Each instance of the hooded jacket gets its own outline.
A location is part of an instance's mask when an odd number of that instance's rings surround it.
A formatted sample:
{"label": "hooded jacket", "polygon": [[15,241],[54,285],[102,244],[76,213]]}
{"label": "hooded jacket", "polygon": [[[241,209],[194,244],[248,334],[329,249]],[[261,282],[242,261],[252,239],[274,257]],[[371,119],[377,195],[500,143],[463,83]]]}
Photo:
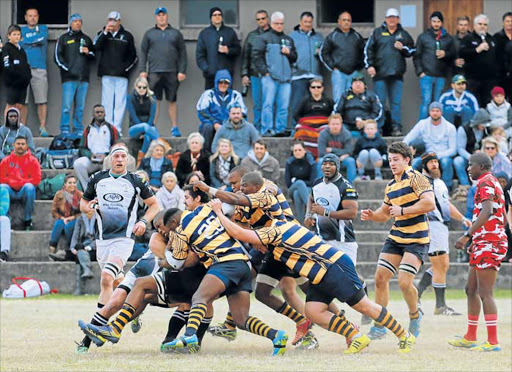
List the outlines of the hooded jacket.
{"label": "hooded jacket", "polygon": [[[230,105],[237,104],[241,107],[243,116],[246,117],[247,113],[247,109],[243,101],[242,95],[237,91],[232,88],[232,77],[228,70],[219,70],[215,75],[215,83],[214,88],[204,91],[197,103],[196,107],[198,117],[202,125],[208,124],[212,125],[216,123],[222,124],[229,116],[229,112],[228,108]],[[218,88],[218,81],[226,79],[230,81],[228,89],[225,95],[222,95]]]}
{"label": "hooded jacket", "polygon": [[285,182],[288,188],[294,183],[293,178],[297,180],[303,180],[309,188],[312,186],[317,177],[317,170],[316,161],[313,155],[308,151],[306,151],[305,155],[302,159],[298,159],[293,156],[289,157],[286,162],[285,169]]}
{"label": "hooded jacket", "polygon": [[363,66],[363,52],[365,44],[363,37],[358,32],[351,28],[346,34],[337,26],[326,38],[321,48],[320,57],[325,66],[331,71],[335,68],[345,74],[351,74],[355,71],[361,69]]}
{"label": "hooded jacket", "polygon": [[481,80],[489,80],[497,78],[500,70],[497,57],[496,46],[496,42],[493,36],[488,33],[485,34],[485,39],[489,46],[489,50],[477,54],[476,49],[483,42],[481,36],[474,31],[464,37],[461,44],[460,56],[465,59],[464,71],[466,79]]}
{"label": "hooded jacket", "polygon": [[261,161],[257,159],[255,154],[252,148],[248,153],[246,157],[242,160],[241,164],[249,169],[249,171],[257,171],[261,172],[263,177],[272,181],[275,183],[278,183],[280,178],[280,168],[278,160],[269,154],[267,150]]}
{"label": "hooded jacket", "polygon": [[[416,51],[413,57],[416,75],[418,76],[424,73],[429,76],[436,77],[447,77],[451,75],[452,67],[455,57],[455,49],[453,37],[442,27],[437,34],[432,28],[430,28],[419,36],[416,43]],[[445,57],[441,59],[436,58],[436,50],[438,50],[438,43],[439,45],[439,50],[443,50],[445,53]]]}
{"label": "hooded jacket", "polygon": [[100,60],[98,66],[98,76],[110,76],[123,77],[127,78],[130,71],[136,64],[138,59],[134,43],[133,35],[121,25],[119,30],[114,34],[110,32],[105,33],[104,29],[99,31],[94,40],[94,45],[97,51],[101,51]]}
{"label": "hooded jacket", "polygon": [[[376,71],[375,80],[383,79],[389,77],[394,77],[402,79],[406,69],[406,63],[405,58],[411,57],[415,51],[413,39],[407,31],[402,28],[401,24],[398,24],[396,30],[392,35],[388,29],[385,21],[381,26],[375,29],[366,43],[364,50],[364,60],[365,68],[374,67]],[[396,41],[400,41],[403,45],[403,49],[400,51],[393,46]]]}
{"label": "hooded jacket", "polygon": [[25,89],[30,82],[31,76],[31,71],[25,51],[20,45],[16,46],[8,41],[4,46],[1,53],[2,64],[4,72],[3,73],[3,79],[6,86],[17,89]]}
{"label": "hooded jacket", "polygon": [[41,168],[38,160],[28,150],[27,153],[21,156],[19,156],[14,153],[3,159],[0,164],[0,183],[9,185],[13,190],[18,191],[24,186],[22,185],[29,183],[35,186],[38,186],[41,180]]}
{"label": "hooded jacket", "polygon": [[341,114],[343,118],[343,122],[350,131],[357,131],[356,120],[359,117],[364,120],[371,119],[377,121],[381,118],[383,111],[382,105],[377,95],[371,91],[367,90],[360,94],[355,94],[351,89],[342,94],[335,108],[335,111]]}
{"label": "hooded jacket", "polygon": [[409,145],[417,141],[422,141],[427,152],[435,152],[439,159],[447,157],[453,157],[457,154],[456,139],[456,129],[454,125],[446,120],[443,116],[441,119],[441,124],[434,126],[430,117],[419,121],[404,138],[402,141]]}
{"label": "hooded jacket", "polygon": [[[20,113],[18,109],[13,107],[6,112],[5,121],[6,124],[0,127],[0,160],[4,158],[12,152],[14,148],[14,141],[16,137],[21,136],[25,137],[29,148],[32,153],[35,153],[35,148],[31,131],[29,128],[19,122],[20,118]],[[8,122],[7,117],[10,111],[14,111],[18,113],[18,121],[15,126],[11,127],[7,124]]]}
{"label": "hooded jacket", "polygon": [[320,76],[321,73],[320,68],[321,63],[317,51],[319,51],[324,40],[323,36],[315,31],[314,29],[306,33],[300,29],[300,25],[296,25],[290,36],[294,41],[297,54],[297,59],[292,69],[293,80],[301,78],[314,77]]}
{"label": "hooded jacket", "polygon": [[[55,61],[60,70],[62,82],[74,81],[89,82],[90,66],[90,62],[95,58],[94,47],[91,39],[81,31],[72,31],[69,27],[67,32],[61,35],[57,40],[54,55]],[[87,55],[80,52],[80,44],[82,39],[89,51]]]}
{"label": "hooded jacket", "polygon": [[249,123],[244,118],[235,129],[231,121],[228,118],[217,131],[212,142],[212,151],[215,152],[217,151],[218,142],[221,138],[228,139],[231,141],[235,154],[241,159],[245,158],[256,140],[260,138],[259,132],[256,129],[253,124]]}

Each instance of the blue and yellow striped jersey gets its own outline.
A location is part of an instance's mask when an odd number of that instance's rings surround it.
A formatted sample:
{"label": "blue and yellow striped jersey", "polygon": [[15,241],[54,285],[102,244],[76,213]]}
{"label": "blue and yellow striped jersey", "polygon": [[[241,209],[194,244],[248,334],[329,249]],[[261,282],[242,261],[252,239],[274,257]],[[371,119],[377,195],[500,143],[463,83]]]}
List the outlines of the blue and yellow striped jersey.
{"label": "blue and yellow striped jersey", "polygon": [[169,234],[169,244],[173,249],[173,257],[178,260],[183,260],[187,258],[190,249],[199,256],[200,260],[207,269],[212,263],[239,260],[249,261],[249,259],[242,248],[241,244],[235,239],[229,236],[210,206],[205,204],[196,208],[193,212],[185,211],[182,215],[180,224],[174,233]]}
{"label": "blue and yellow striped jersey", "polygon": [[[419,172],[409,167],[403,172],[400,181],[392,180],[386,185],[384,203],[390,206],[395,206],[406,207],[414,205],[420,200],[420,196],[425,192],[433,192],[432,186],[426,177]],[[396,217],[390,232],[389,238],[398,243],[403,244],[429,244],[430,240],[429,233],[429,226],[427,220],[427,214],[408,214],[408,215]]]}
{"label": "blue and yellow striped jersey", "polygon": [[286,198],[282,192],[281,188],[276,185],[273,181],[266,179],[264,179],[264,186],[269,186],[269,188],[272,188],[277,190],[277,194],[275,196],[279,203],[283,212],[283,213],[288,220],[295,220],[292,210]]}
{"label": "blue and yellow striped jersey", "polygon": [[291,222],[274,220],[270,226],[259,229],[255,231],[262,243],[272,251],[274,259],[283,263],[294,272],[304,277],[307,277],[311,283],[316,284],[320,283],[330,266],[343,256],[343,252],[326,243],[318,236],[306,228],[298,224]]}
{"label": "blue and yellow striped jersey", "polygon": [[252,228],[258,228],[268,226],[270,225],[273,219],[284,220],[285,216],[279,202],[275,196],[263,186],[257,193],[245,195],[251,206],[237,206],[234,219],[237,222],[245,223],[249,224]]}

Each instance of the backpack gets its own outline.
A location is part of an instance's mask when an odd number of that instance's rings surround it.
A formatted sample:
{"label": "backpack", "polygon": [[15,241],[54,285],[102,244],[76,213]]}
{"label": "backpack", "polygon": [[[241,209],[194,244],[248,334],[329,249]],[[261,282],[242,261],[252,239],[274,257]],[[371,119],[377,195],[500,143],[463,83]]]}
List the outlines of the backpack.
{"label": "backpack", "polygon": [[73,163],[79,156],[79,149],[64,149],[62,150],[48,150],[45,155],[46,157],[46,162],[47,168],[54,169],[68,169],[73,167]]}
{"label": "backpack", "polygon": [[41,181],[38,187],[38,190],[40,194],[39,198],[43,200],[52,200],[58,190],[62,189],[66,175],[63,173],[51,178],[46,178]]}
{"label": "backpack", "polygon": [[48,150],[61,150],[78,149],[80,144],[81,136],[77,134],[73,133],[68,133],[62,134],[62,133],[53,138]]}
{"label": "backpack", "polygon": [[[14,277],[12,280],[12,285],[8,289],[3,291],[2,296],[5,298],[24,298],[35,297],[51,293],[49,284],[45,281],[40,281],[36,279],[27,277]],[[21,284],[17,282],[21,280],[25,281]]]}

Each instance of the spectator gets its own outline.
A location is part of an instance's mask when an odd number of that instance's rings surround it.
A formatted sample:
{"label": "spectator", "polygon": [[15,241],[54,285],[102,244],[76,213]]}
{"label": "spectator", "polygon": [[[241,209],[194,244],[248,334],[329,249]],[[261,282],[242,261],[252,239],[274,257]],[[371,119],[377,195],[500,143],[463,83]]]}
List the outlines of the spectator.
{"label": "spectator", "polygon": [[177,121],[177,93],[180,83],[186,79],[187,61],[187,56],[184,38],[181,32],[170,25],[168,13],[166,7],[158,7],[155,11],[155,26],[145,32],[141,45],[140,76],[149,79],[151,89],[155,92],[157,103],[157,108],[155,118],[155,122],[157,121],[161,102],[163,98],[163,94],[165,91],[165,99],[169,102],[168,113],[171,124],[171,134],[175,137],[181,137],[181,133]]}
{"label": "spectator", "polygon": [[122,123],[127,101],[128,75],[130,71],[137,63],[137,55],[134,43],[133,35],[121,25],[121,16],[119,12],[115,11],[111,11],[108,15],[107,20],[107,24],[99,31],[94,40],[94,45],[97,51],[101,51],[101,55],[98,66],[98,75],[102,81],[102,104],[105,108],[107,121],[115,126],[120,136],[122,136]]}
{"label": "spectator", "polygon": [[490,115],[491,121],[491,127],[500,127],[508,131],[508,137],[512,136],[512,108],[509,102],[506,101],[505,96],[505,92],[503,88],[496,86],[491,91],[492,100],[487,104],[486,108]]}
{"label": "spectator", "polygon": [[322,131],[318,139],[318,153],[319,157],[317,167],[317,174],[321,174],[321,169],[322,159],[327,153],[332,153],[338,156],[342,167],[347,171],[347,178],[351,183],[355,180],[356,174],[356,164],[355,159],[351,156],[354,146],[350,131],[344,126],[342,117],[339,113],[331,114],[328,120],[328,128]]}
{"label": "spectator", "polygon": [[429,104],[433,101],[439,101],[441,95],[444,89],[445,79],[451,76],[451,68],[455,54],[454,42],[452,37],[443,26],[444,19],[441,12],[435,10],[430,17],[430,28],[419,36],[416,43],[416,50],[413,57],[416,73],[419,77],[421,96],[419,120],[427,118],[428,114],[427,110]]}
{"label": "spectator", "polygon": [[507,140],[507,136],[505,130],[501,127],[493,127],[495,128],[490,128],[490,132],[491,136],[497,140],[499,144],[500,148],[500,150],[506,157],[509,153],[509,148]]}
{"label": "spectator", "polygon": [[93,120],[86,128],[80,141],[79,150],[80,157],[74,161],[73,167],[80,182],[83,190],[86,190],[90,175],[102,169],[103,164],[105,157],[109,154],[111,146],[117,141],[118,137],[117,129],[111,124],[105,121],[105,109],[102,105],[96,104],[93,109]]}
{"label": "spectator", "polygon": [[499,67],[496,52],[496,42],[493,36],[488,33],[489,18],[483,14],[479,14],[474,19],[474,31],[465,36],[462,42],[460,52],[461,57],[465,59],[464,69],[466,77],[468,81],[468,88],[476,97],[481,107],[490,101],[490,91],[497,83]]}
{"label": "spectator", "polygon": [[233,77],[236,59],[241,53],[241,46],[238,37],[232,28],[224,25],[223,20],[223,14],[221,9],[217,7],[212,7],[209,12],[211,25],[201,31],[198,37],[196,48],[196,59],[197,65],[202,72],[205,79],[205,89],[211,89],[215,87],[214,81],[217,71],[223,70],[227,69]]}
{"label": "spectator", "polygon": [[110,153],[112,152],[112,150],[118,147],[122,147],[125,148],[128,153],[127,170],[127,171],[131,172],[135,172],[137,168],[136,160],[133,156],[129,154],[130,149],[128,147],[124,142],[116,142],[111,146],[110,151],[110,152],[105,158],[103,161],[103,165],[102,169],[104,170],[108,170],[111,168],[112,164],[111,157]]}
{"label": "spectator", "polygon": [[14,149],[15,138],[19,136],[26,138],[28,146],[32,153],[35,153],[35,150],[32,133],[28,127],[21,123],[20,118],[20,112],[16,107],[12,107],[6,110],[5,123],[0,129],[0,142],[1,146],[0,157],[0,161],[10,154]]}
{"label": "spectator", "polygon": [[49,258],[53,261],[65,261],[66,252],[62,250],[57,252],[57,245],[63,233],[67,239],[68,246],[70,245],[76,221],[81,216],[80,207],[80,200],[83,193],[77,189],[77,178],[72,174],[67,174],[64,180],[64,184],[61,190],[57,191],[53,199],[51,212],[54,219],[54,223],[51,233],[49,245]]}
{"label": "spectator", "polygon": [[215,152],[210,158],[210,178],[211,182],[210,185],[218,189],[224,190],[231,186],[228,180],[228,176],[231,170],[240,163],[240,158],[235,153],[231,142],[229,139],[221,138],[218,142],[217,150]]}
{"label": "spectator", "polygon": [[[28,8],[25,13],[25,17],[26,25],[21,27],[21,35],[20,46],[25,50],[31,70],[32,77],[27,92],[25,103],[27,106],[29,102],[29,92],[31,87],[38,114],[40,136],[47,137],[48,135],[46,128],[47,110],[47,103],[48,85],[46,59],[47,55],[48,33],[48,29],[46,25],[39,25],[39,14],[37,9],[33,8]],[[25,106],[22,111],[22,122],[27,122],[27,111]]]}
{"label": "spectator", "polygon": [[365,175],[365,168],[373,168],[375,172],[375,180],[383,180],[381,170],[383,163],[387,156],[387,146],[385,140],[378,134],[378,125],[376,120],[364,120],[364,132],[355,144],[354,149],[353,156],[357,158],[356,163],[358,170],[358,177],[355,179],[369,179],[370,177]]}
{"label": "spectator", "polygon": [[[442,105],[438,102],[432,102],[429,106],[429,117],[418,122],[405,137],[402,141],[409,145],[419,142],[423,143],[425,147],[425,152],[435,152],[439,160],[442,171],[442,179],[450,191],[453,183],[453,157],[457,154],[456,139],[456,127],[443,117]],[[412,167],[419,171],[421,168],[421,157],[419,155],[412,160]]]}
{"label": "spectator", "polygon": [[306,150],[302,142],[294,142],[292,149],[292,155],[287,159],[285,167],[285,180],[288,190],[288,195],[292,200],[295,207],[295,215],[300,223],[303,223],[307,205],[312,186],[317,177],[316,164],[315,159],[311,153]]}
{"label": "spectator", "polygon": [[[403,76],[406,70],[406,58],[411,57],[415,51],[414,46],[414,41],[407,31],[404,30],[399,22],[399,13],[397,9],[389,8],[386,12],[386,19],[384,23],[373,31],[365,46],[365,66],[369,75],[374,79],[374,90],[384,106],[389,97],[393,136],[402,136],[401,110],[401,100],[403,85]],[[379,128],[381,131],[384,124],[384,116],[381,116],[379,123]]]}
{"label": "spectator", "polygon": [[324,40],[322,34],[315,31],[313,27],[314,16],[310,11],[304,11],[300,17],[300,23],[294,29],[290,36],[293,40],[296,48],[297,56],[297,60],[292,69],[290,105],[290,111],[292,115],[292,132],[297,120],[293,116],[298,107],[307,94],[309,86],[310,80],[314,78],[321,78],[319,54],[321,46]]}
{"label": "spectator", "polygon": [[510,69],[507,69],[506,57],[507,47],[512,49],[512,12],[508,11],[502,15],[503,29],[493,35],[496,42],[496,55],[499,68],[499,84],[505,88],[506,96],[510,99],[512,99],[512,74]]}
{"label": "spectator", "polygon": [[175,172],[179,182],[180,187],[183,187],[186,179],[189,174],[196,171],[204,177],[204,181],[208,184],[210,183],[209,166],[209,158],[211,153],[203,147],[205,142],[204,138],[199,132],[195,132],[188,135],[187,144],[188,148],[186,151],[182,152],[179,158]]}
{"label": "spectator", "polygon": [[39,162],[30,152],[28,148],[27,139],[19,134],[14,141],[14,152],[2,160],[0,164],[0,184],[8,190],[11,201],[16,200],[21,200],[24,210],[23,218],[24,222],[24,229],[28,231],[33,229],[32,218],[32,214],[34,207],[36,192],[36,188],[39,184],[41,180],[41,170]]}
{"label": "spectator", "polygon": [[279,183],[280,177],[280,166],[278,160],[274,157],[268,153],[266,143],[262,139],[258,139],[253,145],[253,148],[249,152],[247,156],[242,160],[241,165],[245,166],[249,171],[259,171],[265,179],[269,179],[275,183]]}
{"label": "spectator", "polygon": [[19,43],[21,38],[21,28],[17,25],[13,24],[8,27],[8,41],[2,49],[1,57],[3,69],[3,77],[6,96],[6,109],[14,107],[23,112],[27,93],[27,89],[31,79],[31,72],[26,53]]}
{"label": "spectator", "polygon": [[155,119],[157,108],[157,104],[154,98],[153,93],[149,88],[147,79],[143,77],[138,77],[135,81],[134,86],[134,90],[132,94],[128,95],[127,100],[127,108],[129,115],[129,134],[131,138],[138,138],[143,137],[143,141],[141,149],[138,154],[137,159],[138,163],[143,158],[149,147],[150,143],[160,137],[158,130],[155,125]]}
{"label": "spectator", "polygon": [[156,140],[151,142],[149,149],[145,157],[140,164],[139,169],[144,170],[148,175],[148,182],[156,192],[162,185],[161,181],[162,175],[168,172],[174,172],[172,161],[164,157],[169,149],[163,141]]}
{"label": "spectator", "polygon": [[324,84],[322,78],[314,78],[309,81],[309,92],[302,100],[296,109],[293,114],[295,121],[299,121],[302,118],[307,117],[320,116],[327,117],[333,112],[334,102],[330,97],[324,95]]}
{"label": "spectator", "polygon": [[351,132],[354,137],[358,138],[361,134],[364,124],[364,120],[372,119],[378,122],[382,116],[383,112],[383,108],[378,96],[374,92],[368,91],[362,74],[358,74],[352,78],[351,89],[342,94],[334,110],[337,112],[343,117],[345,126]]}
{"label": "spectator", "polygon": [[458,74],[463,75],[464,73],[464,66],[465,62],[464,58],[460,58],[460,51],[462,40],[469,32],[469,23],[470,21],[468,16],[462,16],[457,18],[456,34],[454,35],[455,57],[454,65],[455,67],[454,74]]}
{"label": "spectator", "polygon": [[76,288],[72,295],[76,296],[85,294],[84,288],[86,279],[92,279],[93,275],[91,269],[91,261],[96,260],[96,245],[95,232],[96,216],[94,213],[90,219],[89,219],[85,213],[82,213],[75,223],[70,246],[70,250],[71,254],[75,255],[76,280]]}
{"label": "spectator", "polygon": [[482,151],[486,153],[492,160],[492,173],[497,174],[500,172],[504,172],[508,175],[512,175],[512,165],[511,161],[507,157],[507,156],[501,153],[499,143],[496,139],[490,136],[483,139],[482,144]]}
{"label": "spectator", "polygon": [[221,70],[216,72],[215,77],[215,88],[204,91],[198,101],[196,107],[198,117],[200,121],[199,131],[205,140],[205,149],[210,150],[213,139],[216,131],[221,127],[223,122],[229,117],[229,107],[236,105],[242,109],[243,116],[246,117],[247,113],[247,109],[243,101],[242,95],[237,91],[232,88],[232,78],[228,70]]}
{"label": "spectator", "polygon": [[457,129],[457,151],[458,155],[454,160],[454,166],[460,185],[469,186],[470,182],[468,178],[467,169],[469,158],[473,153],[481,148],[481,142],[487,134],[487,129],[490,125],[490,117],[488,112],[484,109],[479,109],[476,113],[471,122],[460,126]]}
{"label": "spectator", "polygon": [[201,171],[194,171],[187,175],[187,176],[184,183],[183,188],[190,185],[194,185],[196,183],[200,181],[205,182],[205,179]]}
{"label": "spectator", "polygon": [[10,201],[9,192],[7,188],[0,185],[0,262],[4,262],[8,261],[9,257],[8,256],[10,252],[11,242],[11,223],[10,219],[8,215],[9,213]]}
{"label": "spectator", "polygon": [[336,103],[343,93],[351,87],[352,78],[357,74],[357,71],[363,68],[363,52],[365,43],[363,37],[351,27],[352,18],[349,12],[343,11],[338,18],[338,26],[326,38],[321,48],[320,57],[325,66],[331,71],[332,97]]}
{"label": "spectator", "polygon": [[462,75],[455,75],[452,79],[452,85],[451,83],[452,90],[448,91],[441,95],[439,102],[443,105],[443,114],[444,118],[457,127],[460,125],[467,125],[479,108],[478,102],[475,96],[466,90],[466,78]]}
{"label": "spectator", "polygon": [[[272,30],[259,36],[255,41],[253,48],[253,53],[254,63],[258,73],[262,76],[261,80],[262,88],[262,109],[261,126],[260,131],[263,136],[285,136],[288,118],[288,109],[291,91],[292,65],[297,61],[297,55],[293,39],[284,33],[284,14],[280,12],[274,12],[271,17],[271,26]],[[275,119],[274,116],[274,104],[276,108]]]}
{"label": "spectator", "polygon": [[235,154],[241,159],[245,158],[256,140],[259,139],[259,134],[254,126],[243,118],[242,108],[237,105],[231,105],[229,109],[229,117],[217,131],[213,140],[212,147],[212,151],[217,151],[218,144],[221,139],[228,139],[231,143]]}
{"label": "spectator", "polygon": [[178,183],[175,173],[171,172],[167,172],[162,175],[162,186],[156,193],[156,197],[162,210],[167,210],[171,208],[178,208],[184,211],[185,209],[185,202],[184,193],[182,189],[178,186],[177,181]]}
{"label": "spectator", "polygon": [[95,57],[93,44],[91,38],[82,32],[82,17],[77,13],[73,13],[70,18],[70,26],[67,32],[61,35],[56,42],[55,57],[55,61],[60,70],[62,85],[62,112],[60,120],[60,129],[61,133],[66,134],[70,132],[71,110],[74,101],[73,128],[76,133],[82,134],[83,130],[83,113],[89,85],[90,63]]}
{"label": "spectator", "polygon": [[256,22],[258,27],[247,35],[242,54],[242,82],[245,91],[250,84],[251,88],[253,105],[253,118],[254,124],[257,130],[260,130],[261,124],[262,97],[261,78],[256,69],[253,56],[253,46],[256,38],[263,33],[270,31],[268,12],[265,10],[258,10],[256,13]]}

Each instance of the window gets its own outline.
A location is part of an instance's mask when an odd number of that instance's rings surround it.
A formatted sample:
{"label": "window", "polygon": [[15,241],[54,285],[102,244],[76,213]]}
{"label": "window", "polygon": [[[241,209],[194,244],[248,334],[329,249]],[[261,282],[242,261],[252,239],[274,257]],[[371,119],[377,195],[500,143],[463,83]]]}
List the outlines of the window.
{"label": "window", "polygon": [[213,7],[219,7],[223,13],[223,20],[226,25],[233,26],[238,26],[238,18],[239,10],[238,6],[239,0],[181,0],[181,12],[182,26],[205,26],[210,24],[209,9]]}
{"label": "window", "polygon": [[14,18],[17,24],[25,24],[26,22],[24,18],[26,9],[33,8],[38,10],[40,18],[39,19],[39,24],[54,25],[67,25],[69,18],[69,4],[70,0],[13,0],[15,12],[15,16]]}
{"label": "window", "polygon": [[321,24],[333,24],[337,23],[338,16],[343,11],[348,11],[352,17],[352,23],[374,23],[374,0],[340,0],[336,1],[328,0],[318,0],[319,19]]}

